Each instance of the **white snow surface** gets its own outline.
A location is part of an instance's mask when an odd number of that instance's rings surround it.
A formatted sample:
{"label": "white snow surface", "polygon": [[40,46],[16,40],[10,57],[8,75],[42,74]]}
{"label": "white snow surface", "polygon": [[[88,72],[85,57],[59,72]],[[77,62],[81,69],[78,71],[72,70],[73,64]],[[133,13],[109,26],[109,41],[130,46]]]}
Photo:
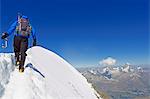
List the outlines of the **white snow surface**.
{"label": "white snow surface", "polygon": [[14,64],[14,56],[15,55],[6,53],[0,54],[0,99],[101,99],[97,93],[96,92],[82,75],[71,65],[62,58],[57,55],[51,51],[48,50],[44,48],[38,46],[30,48],[27,52],[27,56],[25,64],[25,66],[29,63],[31,63],[36,70],[40,71],[38,72],[33,69],[28,67],[26,68],[24,73],[19,73]]}

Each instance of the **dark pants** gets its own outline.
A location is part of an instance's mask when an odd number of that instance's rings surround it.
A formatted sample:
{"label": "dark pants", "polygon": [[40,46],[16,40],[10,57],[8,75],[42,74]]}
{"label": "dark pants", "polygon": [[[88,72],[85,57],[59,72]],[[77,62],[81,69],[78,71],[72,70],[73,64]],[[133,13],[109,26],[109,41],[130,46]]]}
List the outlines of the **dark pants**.
{"label": "dark pants", "polygon": [[16,36],[14,38],[14,49],[16,61],[19,61],[21,63],[19,65],[23,67],[25,62],[26,56],[26,52],[28,48],[28,38],[24,37]]}

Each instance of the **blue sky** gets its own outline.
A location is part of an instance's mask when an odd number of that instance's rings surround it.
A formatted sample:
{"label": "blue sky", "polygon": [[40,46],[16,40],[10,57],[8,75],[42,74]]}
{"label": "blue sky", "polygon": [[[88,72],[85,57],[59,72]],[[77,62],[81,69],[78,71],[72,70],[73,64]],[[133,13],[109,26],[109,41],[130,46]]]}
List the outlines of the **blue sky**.
{"label": "blue sky", "polygon": [[[38,44],[43,46],[57,53],[68,61],[76,67],[93,66],[97,65],[99,61],[106,57],[111,56],[118,60],[118,64],[122,64],[128,62],[132,64],[148,64],[149,35],[148,32],[148,0],[54,0],[1,0],[1,15],[0,19],[1,27],[1,32],[6,31],[10,25],[16,18],[17,13],[19,12],[26,15],[30,18],[31,23],[34,27],[36,29],[37,33]],[[12,51],[12,35],[9,41],[9,46],[6,50],[1,49],[2,52],[8,52]]]}

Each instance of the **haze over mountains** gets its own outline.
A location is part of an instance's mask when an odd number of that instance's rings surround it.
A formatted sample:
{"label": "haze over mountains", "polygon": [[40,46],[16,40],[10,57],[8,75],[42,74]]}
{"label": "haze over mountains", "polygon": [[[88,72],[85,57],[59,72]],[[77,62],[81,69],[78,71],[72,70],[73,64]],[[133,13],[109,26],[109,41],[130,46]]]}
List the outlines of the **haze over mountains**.
{"label": "haze over mountains", "polygon": [[149,81],[150,73],[150,69],[149,65],[142,66],[134,66],[128,63],[124,64],[126,65],[120,66],[113,66],[107,65],[98,67],[88,68],[83,68],[79,69],[82,74],[87,78],[89,82],[93,84],[98,91],[102,91],[110,97],[108,98],[115,99],[132,99],[136,98],[143,99],[149,99],[150,95],[150,79]]}

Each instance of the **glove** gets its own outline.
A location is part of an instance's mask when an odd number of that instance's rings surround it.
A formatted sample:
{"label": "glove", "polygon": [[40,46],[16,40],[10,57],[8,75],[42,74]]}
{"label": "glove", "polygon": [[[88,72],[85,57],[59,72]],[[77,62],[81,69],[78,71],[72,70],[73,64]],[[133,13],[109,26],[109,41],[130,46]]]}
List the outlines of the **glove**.
{"label": "glove", "polygon": [[1,39],[4,39],[8,37],[9,36],[7,32],[6,32],[2,34]]}
{"label": "glove", "polygon": [[33,46],[36,46],[36,39],[34,39],[33,42]]}

